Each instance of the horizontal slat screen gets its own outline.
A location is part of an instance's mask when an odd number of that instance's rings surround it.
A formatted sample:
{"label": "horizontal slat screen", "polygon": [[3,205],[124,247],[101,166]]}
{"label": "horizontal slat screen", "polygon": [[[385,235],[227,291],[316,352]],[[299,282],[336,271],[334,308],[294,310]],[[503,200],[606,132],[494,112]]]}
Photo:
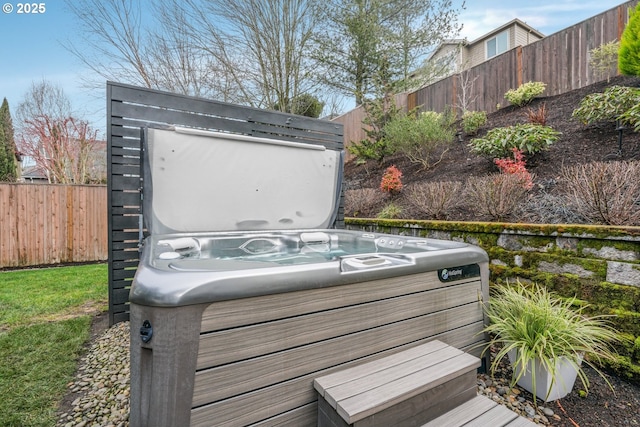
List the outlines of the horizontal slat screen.
{"label": "horizontal slat screen", "polygon": [[[342,124],[289,114],[246,107],[116,83],[107,82],[107,147],[109,255],[109,303],[110,325],[128,319],[128,298],[124,297],[131,284],[133,273],[129,269],[137,264],[139,257],[137,245],[139,233],[140,197],[141,180],[140,175],[140,129],[152,125],[173,125],[214,130],[321,145],[333,150],[343,150],[343,129]],[[340,208],[335,227],[344,228],[344,210]]]}

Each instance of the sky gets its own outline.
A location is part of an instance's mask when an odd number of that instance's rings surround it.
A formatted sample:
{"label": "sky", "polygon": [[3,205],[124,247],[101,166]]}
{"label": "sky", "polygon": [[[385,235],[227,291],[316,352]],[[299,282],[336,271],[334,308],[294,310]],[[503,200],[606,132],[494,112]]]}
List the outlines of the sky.
{"label": "sky", "polygon": [[[104,89],[91,89],[84,87],[81,77],[89,72],[83,64],[64,47],[68,40],[82,44],[82,34],[77,30],[78,24],[72,13],[67,9],[64,0],[51,0],[38,3],[37,13],[24,13],[33,3],[21,3],[11,0],[0,0],[2,11],[0,15],[0,99],[7,97],[12,114],[33,84],[46,80],[62,88],[72,103],[72,107],[78,116],[89,121],[93,126],[103,132],[106,124]],[[619,0],[466,0],[466,9],[461,12],[459,20],[463,25],[461,36],[471,41],[517,17],[544,34],[549,35],[624,3]],[[454,4],[460,5],[463,0],[455,0]]]}

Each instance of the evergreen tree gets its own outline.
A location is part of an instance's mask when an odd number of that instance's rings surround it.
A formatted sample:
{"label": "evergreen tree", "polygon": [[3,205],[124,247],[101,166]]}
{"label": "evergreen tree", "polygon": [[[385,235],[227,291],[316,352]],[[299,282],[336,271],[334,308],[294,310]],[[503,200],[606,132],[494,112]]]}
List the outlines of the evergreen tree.
{"label": "evergreen tree", "polygon": [[375,91],[374,79],[383,60],[388,62],[388,69],[399,89],[403,90],[412,85],[411,73],[416,70],[427,55],[438,45],[445,40],[456,36],[461,28],[457,21],[459,10],[464,8],[464,3],[457,9],[450,0],[323,0],[314,2],[320,22],[315,31],[313,57],[317,62],[318,77],[323,83],[344,94],[354,96],[356,104],[363,104]]}
{"label": "evergreen tree", "polygon": [[13,182],[17,181],[18,175],[17,151],[14,139],[14,133],[8,102],[5,97],[2,104],[0,107],[0,181],[4,181]]}
{"label": "evergreen tree", "polygon": [[625,75],[631,75],[640,76],[640,4],[638,4],[633,12],[625,29],[622,35],[620,43],[620,49],[618,55],[618,66],[621,73]]}

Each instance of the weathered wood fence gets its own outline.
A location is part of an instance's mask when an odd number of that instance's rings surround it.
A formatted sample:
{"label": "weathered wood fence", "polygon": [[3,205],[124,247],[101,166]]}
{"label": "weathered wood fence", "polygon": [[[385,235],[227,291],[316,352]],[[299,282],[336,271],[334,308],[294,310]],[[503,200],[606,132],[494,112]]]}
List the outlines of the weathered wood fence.
{"label": "weathered wood fence", "polygon": [[107,260],[108,256],[107,247],[108,238],[107,215],[107,195],[106,186],[31,184],[15,184],[1,183],[0,188],[0,268],[32,266],[36,265]]}
{"label": "weathered wood fence", "polygon": [[[503,95],[510,89],[514,89],[524,82],[539,81],[547,84],[544,96],[553,96],[584,87],[607,78],[589,67],[590,51],[606,43],[619,39],[628,21],[630,13],[639,1],[632,0],[572,26],[525,46],[519,46],[463,72],[464,80],[459,73],[413,92],[400,94],[396,98],[397,104],[411,109],[417,107],[422,111],[441,111],[459,105],[458,99],[463,81],[469,82],[466,86],[468,100],[473,100],[466,106],[468,110],[492,112],[508,104]],[[352,141],[360,141],[366,136],[362,128],[363,110],[361,106],[333,120],[344,124],[344,137],[345,147]],[[617,75],[617,69],[614,65],[610,75]]]}

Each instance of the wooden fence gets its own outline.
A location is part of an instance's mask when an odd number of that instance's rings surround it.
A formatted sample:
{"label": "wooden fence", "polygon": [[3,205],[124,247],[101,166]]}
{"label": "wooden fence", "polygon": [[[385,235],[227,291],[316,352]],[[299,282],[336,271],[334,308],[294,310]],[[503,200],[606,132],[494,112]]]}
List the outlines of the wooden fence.
{"label": "wooden fence", "polygon": [[33,184],[15,184],[1,183],[0,188],[0,268],[32,266],[36,265],[94,261],[104,261],[108,259],[107,244],[108,240],[107,213],[107,195],[106,186]]}
{"label": "wooden fence", "polygon": [[[459,73],[449,77],[411,93],[397,95],[398,105],[406,105],[409,109],[418,107],[423,111],[443,111],[448,107],[455,107],[460,105],[458,98],[463,80],[473,84],[467,84],[468,94],[467,99],[474,100],[467,105],[467,110],[494,112],[501,106],[508,105],[503,95],[510,89],[514,89],[524,82],[539,81],[547,84],[544,96],[553,96],[584,87],[599,81],[606,79],[606,75],[599,74],[588,65],[591,50],[611,41],[619,40],[637,0],[632,0],[526,46],[519,46],[463,72],[464,80]],[[359,141],[366,136],[362,128],[362,120],[364,113],[361,106],[333,120],[344,124],[344,141],[346,146],[352,141]],[[611,71],[612,75],[618,74],[615,65]]]}

